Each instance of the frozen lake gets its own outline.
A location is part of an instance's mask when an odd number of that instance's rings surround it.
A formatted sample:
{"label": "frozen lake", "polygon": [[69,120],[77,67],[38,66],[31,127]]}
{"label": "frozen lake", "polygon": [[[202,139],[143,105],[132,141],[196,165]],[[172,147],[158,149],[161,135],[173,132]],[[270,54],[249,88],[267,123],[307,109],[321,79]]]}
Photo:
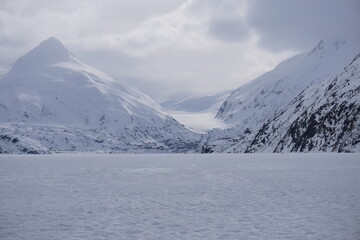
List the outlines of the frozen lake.
{"label": "frozen lake", "polygon": [[273,155],[265,154],[243,155],[182,155],[68,155],[14,156],[0,155],[0,240],[35,239],[45,240],[106,239],[238,239],[318,239],[355,240],[360,239],[360,154],[287,154]]}

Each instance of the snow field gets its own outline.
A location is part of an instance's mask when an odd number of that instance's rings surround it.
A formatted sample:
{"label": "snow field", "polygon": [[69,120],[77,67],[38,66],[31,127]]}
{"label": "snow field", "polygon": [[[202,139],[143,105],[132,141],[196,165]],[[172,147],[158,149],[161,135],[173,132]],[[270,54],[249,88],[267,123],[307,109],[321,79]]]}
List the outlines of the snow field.
{"label": "snow field", "polygon": [[226,123],[219,119],[215,119],[215,113],[211,112],[203,112],[199,113],[180,111],[171,111],[168,113],[180,123],[184,125],[189,129],[196,132],[205,134],[208,131],[215,128],[224,129],[230,127],[230,125]]}
{"label": "snow field", "polygon": [[145,239],[310,239],[360,239],[360,173],[360,154],[263,154],[241,155],[170,155],[166,154],[162,155],[93,155],[75,154],[73,155],[46,155],[38,156],[0,155],[0,239]]}

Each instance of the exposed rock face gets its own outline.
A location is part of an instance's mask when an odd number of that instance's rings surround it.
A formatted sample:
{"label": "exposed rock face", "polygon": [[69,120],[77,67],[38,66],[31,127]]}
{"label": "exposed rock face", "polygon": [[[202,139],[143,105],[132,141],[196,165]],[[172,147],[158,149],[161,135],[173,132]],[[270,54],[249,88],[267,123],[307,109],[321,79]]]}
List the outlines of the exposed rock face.
{"label": "exposed rock face", "polygon": [[349,66],[345,68],[343,72],[333,78],[328,79],[319,86],[314,86],[305,90],[295,99],[278,115],[267,122],[259,131],[246,152],[317,152],[360,152],[360,53]]}
{"label": "exposed rock face", "polygon": [[[214,130],[209,132],[207,136],[203,137],[199,152],[222,152],[226,153],[264,151],[270,151],[270,148],[260,148],[257,150],[251,148],[255,136],[267,126],[267,122],[285,111],[290,103],[296,98],[301,98],[301,94],[305,89],[317,86],[326,80],[339,74],[354,58],[356,53],[360,52],[360,40],[350,41],[338,38],[333,40],[321,41],[308,53],[300,54],[281,63],[273,70],[266,73],[258,78],[234,91],[223,104],[218,112],[217,117],[234,126],[225,130]],[[288,115],[288,119],[284,118],[279,126],[271,126],[282,131],[288,127],[287,123],[295,121],[294,115]],[[274,132],[273,136],[260,140],[271,146],[277,141],[280,140],[277,132]],[[294,111],[304,112],[304,110],[301,104],[294,107]],[[286,149],[281,149],[279,147],[277,151],[286,151]]]}

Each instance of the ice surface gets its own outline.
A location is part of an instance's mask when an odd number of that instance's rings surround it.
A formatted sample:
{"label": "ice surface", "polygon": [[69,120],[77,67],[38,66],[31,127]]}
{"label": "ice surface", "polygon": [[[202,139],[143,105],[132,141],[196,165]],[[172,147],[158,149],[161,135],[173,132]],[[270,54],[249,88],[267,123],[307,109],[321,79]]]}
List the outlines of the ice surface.
{"label": "ice surface", "polygon": [[54,155],[32,156],[0,155],[0,239],[117,239],[306,239],[359,239],[360,233],[360,160],[360,154],[291,154],[212,155],[82,155]]}

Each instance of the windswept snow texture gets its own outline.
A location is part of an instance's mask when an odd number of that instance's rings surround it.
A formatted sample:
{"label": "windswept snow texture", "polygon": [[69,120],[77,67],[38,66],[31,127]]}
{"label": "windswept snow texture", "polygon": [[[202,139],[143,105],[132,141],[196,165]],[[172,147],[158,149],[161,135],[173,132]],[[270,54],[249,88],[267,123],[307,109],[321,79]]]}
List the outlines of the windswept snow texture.
{"label": "windswept snow texture", "polygon": [[146,239],[150,240],[187,239],[233,239],[272,240],[305,239],[352,240],[359,239],[360,233],[360,165],[360,154],[308,154],[199,155],[56,155],[30,156],[0,155],[0,239],[5,240],[36,239],[70,239],[74,240],[81,239]]}

